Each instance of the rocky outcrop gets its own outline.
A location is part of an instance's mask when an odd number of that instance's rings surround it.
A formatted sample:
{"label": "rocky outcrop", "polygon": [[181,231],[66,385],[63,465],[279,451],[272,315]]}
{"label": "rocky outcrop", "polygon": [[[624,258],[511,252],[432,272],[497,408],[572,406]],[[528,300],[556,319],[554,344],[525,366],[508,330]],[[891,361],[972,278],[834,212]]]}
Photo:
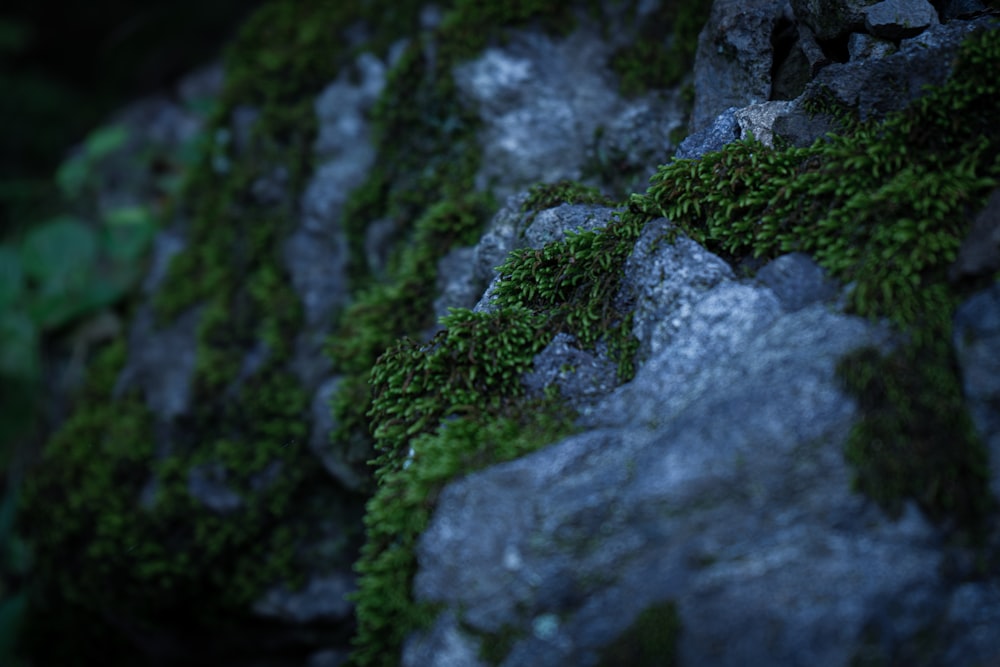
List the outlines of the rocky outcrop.
{"label": "rocky outcrop", "polygon": [[[952,123],[906,129],[912,169],[898,159],[895,133],[816,141],[890,118],[956,75],[965,40],[995,27],[979,3],[717,1],[698,38],[694,72],[679,85],[623,94],[619,57],[657,10],[644,3],[584,12],[561,7],[403,8],[405,30],[361,9],[328,8],[307,19],[276,3],[246,29],[228,69],[217,126],[207,135],[189,201],[159,235],[125,340],[96,365],[76,413],[37,472],[25,523],[39,550],[38,618],[55,606],[83,637],[97,627],[124,664],[342,665],[353,644],[355,665],[641,665],[641,653],[685,665],[896,663],[966,665],[998,660],[1000,530],[992,504],[1000,490],[996,254],[981,251],[997,206],[988,204],[959,253],[960,241],[996,183],[996,134],[947,140],[996,111],[992,83],[976,80]],[[958,386],[955,440],[971,446],[968,514],[935,503],[891,476],[874,492],[862,482],[911,467],[893,458],[881,468],[859,452],[875,441],[891,447],[921,405],[948,404],[957,394],[879,404],[895,385],[865,364],[912,353],[927,364],[932,392]],[[929,193],[914,233],[900,201],[922,187]],[[873,191],[837,192],[839,168],[864,174]],[[81,645],[82,662],[104,652]]]}

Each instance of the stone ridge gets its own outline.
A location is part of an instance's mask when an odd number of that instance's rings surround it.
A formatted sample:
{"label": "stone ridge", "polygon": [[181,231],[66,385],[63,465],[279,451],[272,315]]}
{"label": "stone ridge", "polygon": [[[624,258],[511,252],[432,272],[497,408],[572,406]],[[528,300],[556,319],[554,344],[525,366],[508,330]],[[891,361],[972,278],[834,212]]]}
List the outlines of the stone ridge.
{"label": "stone ridge", "polygon": [[[990,374],[998,352],[997,248],[958,252],[977,215],[1000,185],[996,23],[978,0],[838,2],[832,12],[811,1],[681,2],[368,3],[278,2],[262,7],[233,42],[198,164],[169,225],[159,233],[148,279],[126,333],[95,360],[72,414],[29,479],[19,526],[37,554],[24,642],[34,664],[380,665],[845,664],[989,664],[1000,658],[996,493],[1000,482],[999,389]],[[991,238],[989,206],[976,219],[975,238]],[[184,117],[163,100],[167,120]]]}

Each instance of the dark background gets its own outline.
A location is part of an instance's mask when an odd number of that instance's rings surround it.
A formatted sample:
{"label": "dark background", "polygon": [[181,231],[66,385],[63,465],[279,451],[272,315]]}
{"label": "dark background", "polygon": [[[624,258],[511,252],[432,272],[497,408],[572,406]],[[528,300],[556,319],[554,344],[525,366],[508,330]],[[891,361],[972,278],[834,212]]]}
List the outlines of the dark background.
{"label": "dark background", "polygon": [[30,0],[5,0],[0,7],[0,240],[22,230],[57,207],[51,177],[68,150],[108,115],[131,100],[168,88],[181,76],[220,57],[223,45],[261,0],[104,0],[59,2]]}

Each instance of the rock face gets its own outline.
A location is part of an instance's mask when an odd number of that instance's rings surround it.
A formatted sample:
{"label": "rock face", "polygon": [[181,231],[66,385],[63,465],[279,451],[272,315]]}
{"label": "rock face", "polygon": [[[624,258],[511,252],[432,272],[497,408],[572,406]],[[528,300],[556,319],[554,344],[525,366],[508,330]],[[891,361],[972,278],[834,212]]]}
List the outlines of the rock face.
{"label": "rock face", "polygon": [[[647,178],[671,159],[699,164],[742,138],[760,160],[788,145],[805,148],[838,128],[837,105],[876,123],[950,78],[963,39],[994,26],[977,2],[718,0],[697,39],[696,64],[684,86],[622,95],[614,55],[635,41],[656,2],[565,15],[449,6],[411,11],[420,33],[383,33],[378,17],[337,14],[327,33],[352,46],[331,55],[294,12],[287,27],[267,12],[256,27],[278,45],[254,46],[252,77],[231,62],[226,112],[205,145],[206,206],[183,209],[158,238],[117,366],[103,371],[39,476],[29,520],[45,562],[60,564],[60,549],[73,549],[73,568],[50,571],[39,613],[60,606],[59,586],[75,584],[63,623],[105,632],[124,664],[341,665],[355,643],[354,664],[426,666],[650,664],[616,646],[646,646],[642,620],[651,612],[668,628],[653,660],[687,665],[991,664],[1000,660],[1000,533],[995,512],[979,518],[976,547],[960,546],[967,529],[906,497],[895,515],[853,488],[860,463],[844,455],[868,410],[845,384],[841,362],[858,349],[889,355],[913,339],[891,317],[858,317],[857,275],[833,275],[834,250],[798,244],[764,253],[702,239],[663,215],[664,200],[620,192],[622,172]],[[469,374],[466,401],[428,426],[418,414],[408,438],[386,445],[373,415],[374,368],[442,351],[452,308],[475,322],[495,322],[515,300],[545,338],[514,391],[474,405],[476,378]],[[998,264],[975,240],[996,238],[996,195],[959,251],[960,223],[942,243],[958,253],[938,321],[953,322],[945,370],[963,386],[963,405],[990,457],[988,487],[1000,496],[1000,294],[991,276]],[[418,466],[413,441],[515,403],[528,413],[557,405],[570,416],[562,436],[515,460],[496,463],[489,442],[466,471],[403,489],[414,515],[377,514],[387,488]],[[393,566],[405,584],[360,586],[380,575],[360,543],[388,518],[399,522],[393,540],[369,540],[369,550],[388,549],[412,526],[427,526]],[[995,172],[940,189],[963,197],[997,188]],[[415,611],[379,616],[380,604],[433,604],[428,625],[416,630]],[[209,595],[232,623],[223,632],[198,615],[199,595]],[[284,96],[285,71],[309,76],[309,95]],[[284,62],[291,40],[320,54],[302,67]],[[805,159],[792,170],[823,190],[821,165]],[[404,393],[438,371],[413,368],[393,389]],[[530,263],[534,283],[513,284],[511,258]],[[441,167],[432,159],[456,154],[473,146],[477,160]],[[754,198],[736,183],[724,194],[735,211]],[[606,299],[581,313],[565,309],[588,294]],[[391,171],[414,155],[428,158],[406,175]],[[846,230],[836,250],[852,257],[856,242]],[[481,352],[472,344],[456,360],[471,365]],[[258,76],[275,84],[266,95],[253,91]],[[364,464],[384,460],[374,483]],[[897,272],[910,269],[901,258],[884,257]],[[980,152],[995,151],[996,137],[985,136]],[[175,109],[171,128],[189,131]],[[219,638],[201,653],[197,637]],[[487,350],[494,361],[517,350]]]}

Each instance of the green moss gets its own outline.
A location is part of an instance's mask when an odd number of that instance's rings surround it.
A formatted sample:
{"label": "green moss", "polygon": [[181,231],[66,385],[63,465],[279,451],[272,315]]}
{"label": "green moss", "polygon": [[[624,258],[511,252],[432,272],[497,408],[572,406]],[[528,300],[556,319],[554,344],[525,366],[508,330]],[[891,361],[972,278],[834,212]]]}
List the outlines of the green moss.
{"label": "green moss", "polygon": [[424,346],[403,341],[383,356],[372,372],[373,402],[371,413],[378,450],[376,477],[379,489],[369,503],[365,521],[368,539],[356,568],[361,576],[356,600],[359,625],[353,665],[395,665],[403,638],[432,619],[432,610],[416,605],[409,595],[417,565],[413,550],[417,537],[425,530],[439,490],[455,477],[501,461],[510,460],[551,442],[570,431],[571,418],[555,405],[526,404],[519,380],[545,342],[538,334],[545,324],[540,317],[522,309],[512,308],[499,313],[488,314],[457,310],[443,321],[448,328]]}
{"label": "green moss", "polygon": [[633,364],[637,343],[631,332],[631,317],[618,311],[613,305],[625,259],[631,252],[645,222],[644,217],[627,211],[616,216],[605,229],[568,233],[564,241],[548,243],[541,249],[528,248],[514,251],[499,269],[500,279],[495,290],[495,303],[502,307],[522,307],[546,313],[548,330],[554,333],[564,331],[573,335],[586,347],[591,349],[600,340],[605,340],[613,357],[619,362],[619,379],[627,382],[635,372]]}
{"label": "green moss", "polygon": [[[753,140],[739,141],[697,160],[677,160],[660,168],[647,194],[630,198],[632,212],[668,216],[684,231],[714,251],[733,260],[750,255],[766,258],[793,251],[807,252],[836,277],[854,285],[848,300],[853,311],[871,318],[886,316],[909,340],[899,353],[879,362],[868,354],[848,360],[842,370],[868,412],[852,434],[847,456],[856,467],[859,487],[888,507],[897,507],[903,498],[915,497],[934,518],[953,517],[967,527],[991,505],[982,478],[982,452],[961,406],[955,365],[947,352],[952,316],[960,294],[947,282],[946,273],[969,226],[969,212],[976,211],[1000,181],[1000,131],[995,124],[1000,88],[994,73],[1000,57],[1000,31],[983,31],[969,38],[961,50],[951,80],[882,122],[861,123],[846,109],[836,113],[846,130],[842,136],[829,136],[805,148],[770,148]],[[878,369],[898,374],[894,379],[881,378]]]}
{"label": "green moss", "polygon": [[563,204],[586,204],[602,206],[614,206],[617,202],[603,194],[596,188],[584,185],[576,181],[563,180],[551,183],[540,183],[533,186],[529,189],[527,198],[521,206],[521,211],[531,215],[524,223],[525,228],[529,225],[537,212],[556,207]]}
{"label": "green moss", "polygon": [[620,78],[619,88],[622,94],[628,96],[637,96],[652,90],[662,90],[679,84],[691,70],[697,46],[697,38],[709,15],[712,4],[698,0],[663,0],[655,12],[651,14],[639,28],[639,34],[633,43],[616,51],[611,58],[611,66]]}
{"label": "green moss", "polygon": [[[161,321],[167,323],[191,306],[201,307],[192,414],[172,425],[166,451],[155,451],[152,417],[138,395],[114,396],[112,390],[124,358],[124,345],[116,345],[95,368],[70,420],[47,445],[44,460],[26,481],[22,523],[37,555],[31,626],[42,632],[64,632],[45,624],[52,617],[78,628],[78,643],[61,647],[75,664],[107,663],[124,643],[121,618],[137,633],[164,626],[181,633],[238,622],[266,585],[302,579],[295,560],[296,545],[313,515],[300,509],[323,479],[317,461],[299,444],[307,437],[308,397],[285,367],[301,322],[301,307],[277,252],[295,217],[298,194],[311,169],[315,121],[312,100],[353,54],[341,45],[341,32],[357,19],[357,11],[322,2],[281,2],[268,5],[250,19],[227,53],[227,83],[214,125],[222,132],[236,107],[251,106],[260,114],[239,153],[233,141],[217,142],[186,186],[188,249],[175,257],[155,304]],[[213,511],[190,495],[191,475],[200,471],[225,479],[222,485],[242,500],[232,511]],[[252,196],[254,182],[273,177],[278,169],[287,175],[284,197],[265,205]],[[255,372],[243,373],[245,355],[261,343],[263,358]],[[33,649],[41,662],[54,650],[41,635]],[[350,513],[350,502],[338,498],[336,511]],[[89,632],[107,637],[96,645],[86,643]],[[134,655],[122,650],[124,664],[136,664]],[[336,558],[351,560],[350,544]],[[55,656],[49,664],[69,664]]]}
{"label": "green moss", "polygon": [[676,643],[681,630],[681,625],[675,602],[666,602],[651,606],[639,614],[631,626],[612,643],[603,649],[599,666],[604,667],[671,667],[678,664]]}
{"label": "green moss", "polygon": [[856,396],[865,417],[852,432],[846,448],[847,458],[856,468],[855,487],[878,502],[893,517],[901,514],[903,500],[912,499],[934,520],[954,519],[958,525],[978,531],[995,505],[989,490],[988,452],[978,438],[965,408],[954,360],[947,345],[906,347],[884,356],[872,348],[856,351],[841,361],[837,371],[848,389]]}

